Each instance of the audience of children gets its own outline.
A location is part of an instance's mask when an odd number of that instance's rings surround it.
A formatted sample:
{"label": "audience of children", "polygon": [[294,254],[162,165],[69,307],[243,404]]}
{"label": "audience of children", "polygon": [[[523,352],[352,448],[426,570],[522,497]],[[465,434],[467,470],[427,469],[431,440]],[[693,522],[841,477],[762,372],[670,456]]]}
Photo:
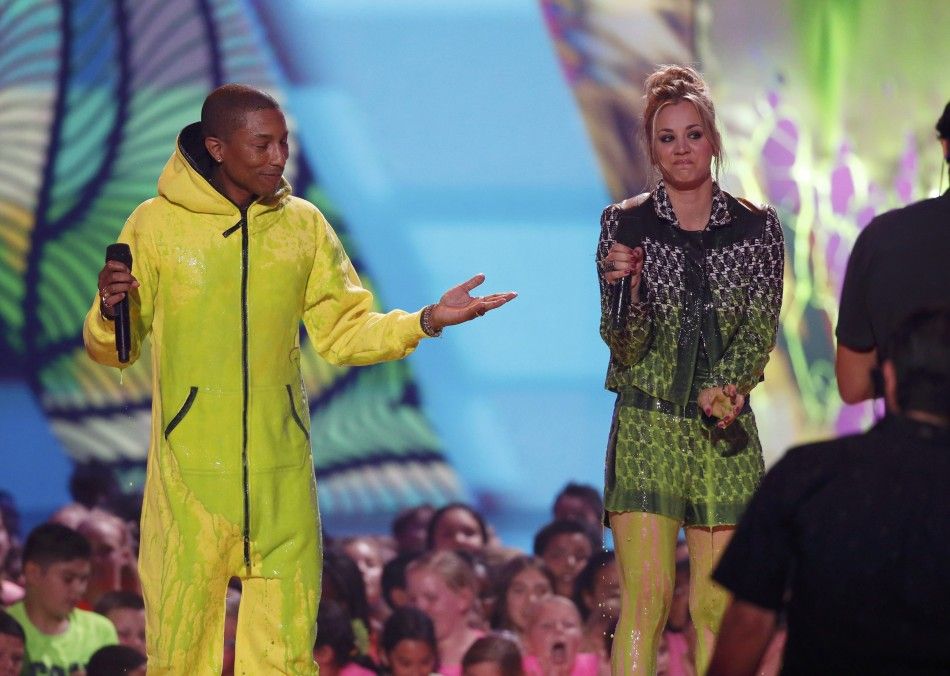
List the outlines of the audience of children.
{"label": "audience of children", "polygon": [[498,630],[507,630],[523,641],[527,628],[530,607],[553,594],[555,583],[553,575],[539,558],[523,555],[511,559],[500,571],[497,577],[497,600],[491,618],[491,628]]}
{"label": "audience of children", "polygon": [[85,676],[146,676],[146,657],[141,652],[124,645],[110,645],[99,649],[91,657],[86,668]]}
{"label": "audience of children", "polygon": [[436,672],[439,666],[438,647],[433,621],[424,611],[411,606],[405,606],[396,609],[387,620],[383,628],[380,639],[382,673],[392,676],[428,676]]}
{"label": "audience of children", "polygon": [[437,510],[430,519],[427,532],[426,549],[430,551],[450,550],[455,551],[464,551],[476,554],[482,551],[489,543],[489,532],[483,517],[471,507],[463,503],[452,503]]}
{"label": "audience of children", "polygon": [[568,598],[573,598],[575,579],[594,552],[601,547],[589,526],[573,520],[555,520],[542,528],[535,536],[533,546],[534,554],[542,559],[555,577],[555,593]]}
{"label": "audience of children", "polygon": [[[399,514],[393,522],[392,537],[371,535],[326,540],[320,613],[313,658],[321,667],[321,675],[389,673],[396,676],[444,675],[609,674],[609,645],[620,599],[614,552],[603,550],[595,533],[603,513],[595,488],[571,483],[558,496],[552,509],[557,518],[536,531],[533,556],[504,547],[478,511],[460,502],[436,510],[426,504]],[[0,577],[8,612],[0,614],[0,673],[20,673],[19,661],[68,668],[87,665],[88,674],[139,673],[131,670],[144,668],[145,653],[144,605],[138,592],[127,588],[138,580],[120,572],[129,568],[137,534],[126,519],[108,511],[104,497],[94,498],[94,504],[76,502],[56,513],[57,522],[41,525],[30,534],[20,557],[0,512],[0,556],[18,559],[1,570],[22,570],[23,574],[14,579]],[[673,676],[693,674],[689,666],[693,643],[687,603],[673,604],[660,656],[660,672]],[[241,585],[235,580],[221,606],[224,614],[223,676],[232,676]],[[689,572],[686,560],[677,568],[676,598],[688,598]],[[93,481],[82,497],[92,503],[94,490],[109,491]],[[97,614],[82,611],[76,604],[93,603]],[[118,642],[124,649],[99,650]],[[74,516],[75,529],[61,525]]]}
{"label": "audience of children", "polygon": [[529,615],[526,645],[525,671],[531,676],[599,676],[602,662],[597,654],[580,652],[582,631],[580,615],[573,601],[558,595],[553,595],[532,606]]}
{"label": "audience of children", "polygon": [[0,609],[0,676],[20,676],[24,664],[26,635],[22,627],[13,617],[4,611]]}
{"label": "audience of children", "polygon": [[51,673],[55,668],[66,674],[84,669],[93,653],[101,647],[118,643],[116,631],[109,619],[76,607],[85,592],[91,569],[92,550],[87,540],[77,532],[65,526],[50,523],[38,526],[27,538],[23,551],[24,599],[8,608],[8,612],[23,628],[26,638],[26,668],[37,673]]}
{"label": "audience of children", "polygon": [[134,592],[120,591],[111,591],[101,596],[94,608],[95,612],[108,618],[116,629],[119,644],[129,647],[144,655],[146,651],[145,640],[146,632],[144,602],[142,596]]}
{"label": "audience of children", "polygon": [[464,655],[462,661],[462,676],[525,676],[523,657],[517,640],[501,634],[495,634],[482,637],[476,640]]}
{"label": "audience of children", "polygon": [[461,659],[471,644],[484,633],[481,629],[472,626],[471,617],[476,610],[478,601],[478,581],[472,567],[462,555],[452,551],[434,551],[423,555],[409,564],[406,572],[409,603],[427,614],[433,620],[441,667],[439,672],[445,676],[456,676],[461,673]]}

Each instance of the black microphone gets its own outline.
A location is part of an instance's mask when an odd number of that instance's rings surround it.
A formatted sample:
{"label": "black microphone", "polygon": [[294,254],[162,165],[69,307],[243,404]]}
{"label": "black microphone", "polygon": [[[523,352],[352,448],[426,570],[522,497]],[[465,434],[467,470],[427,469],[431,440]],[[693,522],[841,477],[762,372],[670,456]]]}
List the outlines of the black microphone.
{"label": "black microphone", "polygon": [[615,331],[619,331],[623,330],[626,324],[629,313],[630,297],[630,277],[628,275],[613,283],[612,292],[610,313],[612,329]]}
{"label": "black microphone", "polygon": [[[114,306],[115,316],[115,342],[119,362],[128,363],[131,349],[131,336],[129,306],[128,292],[126,292],[125,297]],[[106,262],[117,261],[127,266],[130,272],[132,268],[132,257],[129,245],[122,243],[108,245],[106,252]]]}

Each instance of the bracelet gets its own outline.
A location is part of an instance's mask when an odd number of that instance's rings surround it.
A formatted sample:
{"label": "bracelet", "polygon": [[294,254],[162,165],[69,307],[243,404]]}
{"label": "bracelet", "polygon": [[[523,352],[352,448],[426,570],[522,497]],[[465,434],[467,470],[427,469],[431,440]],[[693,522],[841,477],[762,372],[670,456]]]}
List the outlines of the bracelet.
{"label": "bracelet", "polygon": [[442,328],[437,331],[431,326],[431,313],[434,305],[430,304],[423,309],[420,316],[420,327],[425,334],[430,337],[440,337],[442,333]]}
{"label": "bracelet", "polygon": [[101,318],[106,321],[111,322],[115,322],[115,316],[109,317],[104,311],[104,307],[105,307],[104,303],[100,298],[99,307],[99,313]]}

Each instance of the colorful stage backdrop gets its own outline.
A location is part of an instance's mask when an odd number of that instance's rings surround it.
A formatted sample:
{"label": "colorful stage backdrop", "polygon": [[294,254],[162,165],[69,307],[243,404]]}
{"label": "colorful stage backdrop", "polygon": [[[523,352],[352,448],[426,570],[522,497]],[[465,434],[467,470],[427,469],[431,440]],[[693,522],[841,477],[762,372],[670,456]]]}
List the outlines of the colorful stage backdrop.
{"label": "colorful stage backdrop", "polygon": [[[296,192],[315,202],[330,216],[363,276],[386,306],[419,307],[473,272],[487,271],[490,287],[521,290],[519,301],[481,324],[454,332],[405,362],[362,369],[335,369],[304,348],[322,506],[329,519],[386,513],[412,503],[470,497],[490,509],[541,509],[567,479],[598,483],[611,399],[599,389],[607,354],[596,335],[597,305],[592,256],[602,204],[643,190],[650,177],[636,138],[642,79],[657,63],[693,63],[708,76],[722,121],[727,160],[721,182],[728,191],[777,206],[785,228],[788,255],[781,337],[763,384],[753,396],[770,461],[796,441],[868,425],[872,407],[842,407],[833,380],[833,329],[845,262],[856,235],[874,214],[939,191],[942,163],[932,126],[950,95],[949,4],[919,0],[869,1],[542,0],[539,4],[509,0],[341,0],[269,2],[262,0],[0,0],[0,348],[4,393],[27,387],[63,453],[80,462],[95,458],[111,463],[129,487],[141,481],[150,407],[147,359],[119,376],[90,362],[82,351],[80,329],[105,249],[137,202],[150,197],[179,128],[196,118],[203,96],[218,83],[240,80],[273,91],[290,112],[297,141],[288,176]],[[11,395],[0,410],[3,465],[31,466],[23,410]],[[0,472],[0,487],[21,496],[26,488],[6,482]]]}

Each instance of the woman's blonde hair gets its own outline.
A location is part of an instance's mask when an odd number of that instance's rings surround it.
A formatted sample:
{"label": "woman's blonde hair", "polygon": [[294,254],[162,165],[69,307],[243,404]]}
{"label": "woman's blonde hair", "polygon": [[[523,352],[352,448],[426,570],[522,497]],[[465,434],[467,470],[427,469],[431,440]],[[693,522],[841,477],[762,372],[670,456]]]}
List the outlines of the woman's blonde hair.
{"label": "woman's blonde hair", "polygon": [[438,574],[452,591],[457,592],[468,590],[472,592],[474,599],[478,596],[479,585],[477,576],[472,566],[461,555],[449,550],[444,550],[427,553],[412,561],[407,567],[407,574],[416,570],[425,570]]}
{"label": "woman's blonde hair", "polygon": [[717,177],[719,172],[723,154],[720,133],[717,126],[714,105],[709,95],[707,84],[699,73],[691,67],[676,65],[662,65],[645,80],[644,87],[646,104],[643,115],[643,130],[647,151],[651,163],[655,168],[658,164],[654,149],[654,128],[656,119],[661,109],[668,105],[688,101],[694,105],[702,121],[705,132],[713,151]]}

